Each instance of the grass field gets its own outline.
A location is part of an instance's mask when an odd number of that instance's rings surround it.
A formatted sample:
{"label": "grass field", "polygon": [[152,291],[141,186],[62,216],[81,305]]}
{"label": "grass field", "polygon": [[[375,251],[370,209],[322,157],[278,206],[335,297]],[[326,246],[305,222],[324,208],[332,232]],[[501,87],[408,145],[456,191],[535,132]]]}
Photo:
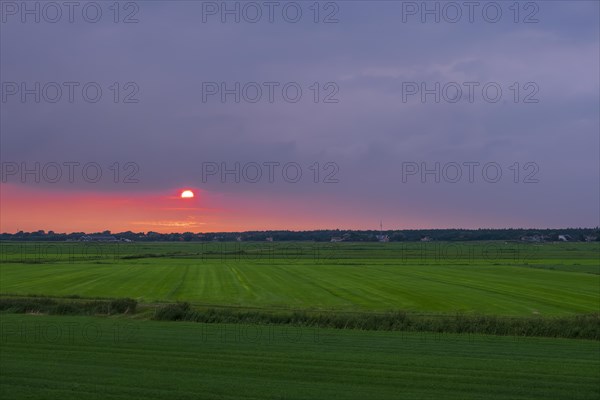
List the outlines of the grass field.
{"label": "grass field", "polygon": [[275,309],[373,311],[402,310],[413,312],[438,313],[470,312],[484,314],[521,316],[542,315],[561,315],[598,312],[600,305],[600,248],[598,243],[526,245],[498,243],[462,243],[314,244],[214,243],[84,244],[78,243],[36,244],[2,243],[2,264],[0,268],[0,294],[99,297],[131,297],[141,302],[189,301],[195,304]]}
{"label": "grass field", "polygon": [[455,335],[438,335],[425,333],[373,332],[268,326],[232,325],[139,321],[122,318],[2,315],[2,351],[0,361],[0,397],[7,399],[225,399],[393,399],[403,398],[436,399],[591,399],[600,397],[600,343],[595,341],[558,339]]}
{"label": "grass field", "polygon": [[0,243],[0,249],[0,396],[9,399],[373,399],[594,399],[600,397],[600,341],[585,339],[598,338],[598,313],[600,309],[600,248],[598,243],[525,245],[517,243],[272,243]]}

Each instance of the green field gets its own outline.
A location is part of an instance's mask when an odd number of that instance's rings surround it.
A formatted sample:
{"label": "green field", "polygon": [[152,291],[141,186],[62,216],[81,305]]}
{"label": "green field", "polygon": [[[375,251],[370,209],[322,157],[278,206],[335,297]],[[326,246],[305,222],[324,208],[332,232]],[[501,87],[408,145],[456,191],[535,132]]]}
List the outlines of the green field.
{"label": "green field", "polygon": [[598,312],[600,305],[600,249],[598,243],[526,245],[498,243],[328,244],[298,243],[269,245],[262,243],[213,243],[83,244],[79,243],[35,244],[2,243],[0,294],[99,297],[130,297],[142,302],[188,301],[200,305],[280,309],[363,311],[405,310],[410,312],[447,313],[461,312],[512,316],[559,315]]}
{"label": "green field", "polygon": [[[389,399],[594,399],[600,397],[600,341],[585,338],[598,338],[598,313],[600,309],[600,243],[529,244],[496,242],[466,243],[103,243],[34,243],[2,242],[0,250],[0,396],[6,399]],[[128,304],[124,297],[136,299],[140,306],[107,312],[106,304]],[[185,323],[172,312],[188,307]],[[505,336],[481,335],[472,332],[501,334]]]}
{"label": "green field", "polygon": [[7,399],[240,399],[462,399],[593,399],[600,397],[600,342],[581,340],[431,334],[425,333],[373,332],[268,326],[227,325],[142,321],[120,318],[2,315],[2,351],[0,359],[0,397]]}

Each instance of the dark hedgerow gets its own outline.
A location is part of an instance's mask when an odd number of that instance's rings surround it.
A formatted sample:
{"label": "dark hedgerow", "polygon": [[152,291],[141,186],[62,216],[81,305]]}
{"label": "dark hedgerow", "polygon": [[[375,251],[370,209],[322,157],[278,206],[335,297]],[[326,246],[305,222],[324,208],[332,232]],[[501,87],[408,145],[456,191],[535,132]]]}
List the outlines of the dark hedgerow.
{"label": "dark hedgerow", "polygon": [[156,308],[154,319],[165,321],[184,321],[208,323],[286,324],[301,326],[316,326],[323,328],[369,330],[481,334],[532,337],[548,337],[582,339],[600,340],[600,313],[562,317],[506,317],[459,314],[451,315],[418,315],[399,311],[382,314],[329,312],[325,313],[246,311],[214,308],[201,310],[192,309],[189,303],[175,303]]}
{"label": "dark hedgerow", "polygon": [[55,308],[57,303],[55,300],[47,298],[39,297],[41,298],[0,298],[0,311],[6,311],[14,313],[19,313],[42,312],[39,310],[46,309]]}
{"label": "dark hedgerow", "polygon": [[155,310],[155,314],[154,319],[159,320],[168,321],[189,320],[188,313],[190,312],[191,308],[190,304],[186,302],[182,303],[170,304],[159,308]]}
{"label": "dark hedgerow", "polygon": [[38,313],[54,315],[98,315],[103,314],[107,315],[118,314],[132,314],[136,312],[137,304],[135,300],[127,298],[123,299],[83,301],[71,300],[59,300],[42,297],[37,297],[33,298],[0,298],[0,311],[15,313]]}
{"label": "dark hedgerow", "polygon": [[121,298],[115,299],[110,301],[110,313],[129,314],[135,314],[137,306],[137,302],[130,298]]}
{"label": "dark hedgerow", "polygon": [[[194,309],[188,302],[163,305],[156,308],[152,319],[166,321],[186,321],[208,323],[286,324],[300,326],[316,326],[324,328],[395,331],[483,334],[531,337],[549,337],[600,340],[600,313],[558,317],[507,317],[484,315],[458,314],[452,315],[421,315],[398,311],[386,313],[364,313],[285,311],[261,311],[218,308]],[[54,315],[96,315],[135,314],[138,302],[130,298],[94,300],[60,299],[41,297],[0,297],[0,312],[21,313],[40,313]]]}

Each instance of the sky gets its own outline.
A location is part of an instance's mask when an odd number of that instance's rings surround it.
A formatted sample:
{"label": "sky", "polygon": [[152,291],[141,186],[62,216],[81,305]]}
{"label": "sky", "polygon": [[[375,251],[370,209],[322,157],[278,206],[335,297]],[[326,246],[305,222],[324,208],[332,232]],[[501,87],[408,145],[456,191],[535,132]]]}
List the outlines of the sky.
{"label": "sky", "polygon": [[[453,228],[590,227],[600,226],[600,3],[594,1],[478,2],[470,9],[463,2],[343,1],[252,2],[122,1],[75,2],[71,10],[61,2],[1,2],[0,9],[0,232],[15,232],[19,230],[203,232],[259,230],[378,229],[381,220],[385,229]],[[195,192],[193,200],[179,197],[185,188]]]}

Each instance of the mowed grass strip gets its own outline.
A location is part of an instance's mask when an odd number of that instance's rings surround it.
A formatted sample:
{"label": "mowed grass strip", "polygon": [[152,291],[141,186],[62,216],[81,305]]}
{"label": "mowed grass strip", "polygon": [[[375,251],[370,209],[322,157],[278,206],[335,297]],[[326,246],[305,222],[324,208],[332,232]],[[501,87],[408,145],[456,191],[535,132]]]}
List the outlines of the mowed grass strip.
{"label": "mowed grass strip", "polygon": [[317,264],[296,262],[292,264],[277,260],[262,264],[222,263],[218,261],[170,258],[122,260],[110,263],[51,263],[29,264],[3,263],[0,267],[0,293],[5,294],[99,297],[131,297],[143,302],[166,301],[188,301],[193,303],[226,306],[273,308],[370,311],[402,310],[420,312],[468,312],[502,315],[559,315],[598,312],[600,301],[600,275],[504,265],[470,265],[452,266],[430,265],[379,265],[364,258],[361,265]]}
{"label": "mowed grass strip", "polygon": [[587,399],[600,397],[600,343],[578,340],[423,334],[419,333],[343,331],[283,326],[267,326],[173,323],[107,318],[1,315],[0,397],[14,399],[57,398],[66,399],[313,399],[317,398],[376,399],[417,398],[422,399]]}

